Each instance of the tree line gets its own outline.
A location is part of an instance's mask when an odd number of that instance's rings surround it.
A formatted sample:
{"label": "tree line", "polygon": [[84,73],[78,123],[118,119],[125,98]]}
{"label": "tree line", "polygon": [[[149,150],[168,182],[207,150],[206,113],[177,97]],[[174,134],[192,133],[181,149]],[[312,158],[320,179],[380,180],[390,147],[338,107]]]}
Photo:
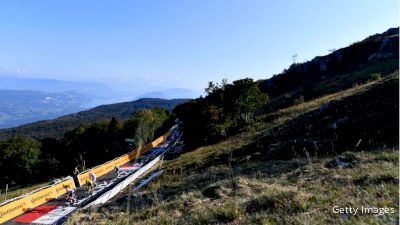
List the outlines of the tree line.
{"label": "tree line", "polygon": [[61,139],[47,138],[36,140],[20,137],[14,137],[0,143],[0,182],[15,185],[24,185],[47,181],[52,178],[64,176],[72,173],[73,168],[78,165],[81,170],[95,166],[142,146],[168,130],[175,122],[177,118],[181,121],[184,132],[184,140],[188,149],[216,142],[237,132],[244,126],[253,122],[255,115],[264,112],[269,100],[268,95],[260,90],[259,83],[249,78],[234,81],[230,85],[225,78],[221,83],[209,82],[205,97],[201,97],[176,106],[172,113],[162,108],[145,109],[135,112],[127,121],[122,123],[113,118],[108,121],[103,121],[88,125],[81,125],[72,130],[65,133]]}
{"label": "tree line", "polygon": [[226,137],[235,133],[244,126],[253,122],[255,115],[264,111],[269,101],[268,95],[260,91],[259,83],[250,78],[240,79],[232,82],[232,84],[228,84],[227,80],[223,79],[221,83],[209,82],[208,86],[205,90],[206,96],[176,106],[173,111],[183,123],[184,133],[187,148],[194,148],[202,145],[216,142]]}
{"label": "tree line", "polygon": [[[92,167],[105,162],[128,152],[149,142],[153,139],[167,130],[174,122],[174,115],[165,109],[157,108],[146,109],[135,112],[126,122],[122,123],[113,118],[108,121],[103,121],[88,125],[81,125],[70,131],[66,132],[62,139],[48,138],[37,140],[21,137],[14,137],[4,141],[0,141],[0,183],[14,185],[24,185],[47,181],[51,179],[71,174],[74,167],[78,166],[81,170]],[[125,141],[128,137],[129,142]]]}

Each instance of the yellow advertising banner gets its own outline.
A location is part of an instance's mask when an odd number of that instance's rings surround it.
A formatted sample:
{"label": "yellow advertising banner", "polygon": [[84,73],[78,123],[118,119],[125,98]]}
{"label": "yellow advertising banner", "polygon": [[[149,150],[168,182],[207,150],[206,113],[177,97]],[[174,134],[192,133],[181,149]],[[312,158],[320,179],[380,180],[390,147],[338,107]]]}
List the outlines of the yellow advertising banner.
{"label": "yellow advertising banner", "polygon": [[30,210],[31,206],[29,200],[26,198],[22,198],[20,199],[19,199],[9,203],[2,206],[0,206],[0,223],[3,223],[13,218],[18,216],[23,213],[29,210]]}
{"label": "yellow advertising banner", "polygon": [[45,188],[33,193],[28,196],[28,201],[29,199],[32,208],[33,208],[40,205],[57,197],[55,190],[52,185],[49,187]]}
{"label": "yellow advertising banner", "polygon": [[117,158],[112,161],[113,162],[115,166],[120,166],[119,162],[119,158]]}
{"label": "yellow advertising banner", "polygon": [[[72,178],[70,178],[60,183],[41,189],[25,197],[8,203],[4,205],[0,206],[0,223],[3,223],[27,211],[53,199],[62,195],[66,193],[66,186],[75,189],[75,184]],[[99,166],[93,168],[93,172],[99,177],[113,170],[116,165],[120,166],[138,157],[146,152],[150,149],[158,145],[166,139],[170,135],[171,131],[170,131],[156,139],[139,150],[131,152]],[[89,179],[89,170],[78,175],[78,178],[80,185],[84,185],[87,179]]]}
{"label": "yellow advertising banner", "polygon": [[128,154],[130,159],[130,161],[131,161],[137,158],[141,155],[143,154],[143,147],[142,149],[136,150],[133,151]]}
{"label": "yellow advertising banner", "polygon": [[78,175],[78,179],[81,186],[86,184],[86,182],[89,178],[89,171],[82,173]]}
{"label": "yellow advertising banner", "polygon": [[22,198],[8,203],[0,207],[0,223],[2,223],[20,215],[27,211],[66,193],[66,185],[74,189],[76,188],[73,180],[74,179],[70,178],[62,182],[39,190]]}
{"label": "yellow advertising banner", "polygon": [[106,172],[105,173],[104,168],[101,164],[100,166],[98,166],[92,169],[94,173],[97,177],[99,177],[105,174]]}
{"label": "yellow advertising banner", "polygon": [[130,161],[129,156],[126,154],[122,156],[119,160],[119,166],[120,166]]}
{"label": "yellow advertising banner", "polygon": [[66,193],[66,187],[69,187],[73,189],[76,189],[75,184],[72,178],[69,179],[64,181],[53,186],[53,188],[56,194],[56,197],[58,197]]}
{"label": "yellow advertising banner", "polygon": [[[152,148],[160,144],[161,143],[170,135],[171,131],[168,131],[168,132],[149,143],[140,149],[138,150],[133,151],[127,154],[125,154],[111,161],[96,167],[92,169],[98,178],[99,177],[113,170],[115,166],[121,166],[133,160],[146,152]],[[82,173],[78,175],[78,178],[80,185],[84,185],[89,177],[89,171]]]}
{"label": "yellow advertising banner", "polygon": [[114,161],[110,161],[103,165],[104,171],[107,173],[114,170],[115,165]]}

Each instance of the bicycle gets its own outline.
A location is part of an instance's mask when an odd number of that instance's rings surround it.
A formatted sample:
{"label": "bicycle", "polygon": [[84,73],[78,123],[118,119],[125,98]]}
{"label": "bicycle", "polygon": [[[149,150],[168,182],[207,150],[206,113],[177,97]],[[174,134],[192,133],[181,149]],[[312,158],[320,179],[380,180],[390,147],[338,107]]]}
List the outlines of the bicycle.
{"label": "bicycle", "polygon": [[73,195],[69,196],[66,197],[66,205],[72,205],[77,201],[76,196],[74,193]]}
{"label": "bicycle", "polygon": [[89,182],[85,185],[84,189],[85,191],[85,195],[86,197],[91,196],[93,195],[94,191],[95,184],[93,183],[89,183]]}
{"label": "bicycle", "polygon": [[68,194],[65,201],[64,205],[62,207],[63,212],[67,206],[68,207],[72,205],[74,205],[77,200],[77,198],[75,194],[76,193],[71,193],[73,194]]}

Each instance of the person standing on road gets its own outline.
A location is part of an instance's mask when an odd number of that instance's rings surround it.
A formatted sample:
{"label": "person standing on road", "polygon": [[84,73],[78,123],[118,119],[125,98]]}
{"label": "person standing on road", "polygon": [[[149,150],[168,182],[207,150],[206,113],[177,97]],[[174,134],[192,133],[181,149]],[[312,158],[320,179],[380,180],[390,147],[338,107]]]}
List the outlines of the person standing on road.
{"label": "person standing on road", "polygon": [[119,166],[115,166],[114,169],[115,174],[116,172],[116,176],[117,178],[121,170]]}
{"label": "person standing on road", "polygon": [[74,170],[73,171],[73,177],[75,184],[76,187],[79,187],[79,183],[78,178],[79,172],[80,172],[77,166],[76,166]]}

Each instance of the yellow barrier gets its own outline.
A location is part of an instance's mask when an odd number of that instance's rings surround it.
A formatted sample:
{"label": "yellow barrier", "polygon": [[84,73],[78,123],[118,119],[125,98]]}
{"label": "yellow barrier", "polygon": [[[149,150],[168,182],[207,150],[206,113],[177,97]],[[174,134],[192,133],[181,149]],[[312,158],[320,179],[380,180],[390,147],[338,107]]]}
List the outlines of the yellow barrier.
{"label": "yellow barrier", "polygon": [[104,171],[106,171],[106,173],[107,173],[114,170],[115,165],[114,161],[111,161],[106,163],[102,166],[104,167]]}
{"label": "yellow barrier", "polygon": [[20,215],[27,211],[53,199],[58,197],[66,193],[66,185],[74,189],[76,188],[74,182],[72,178],[69,178],[57,184],[49,186],[46,186],[40,189],[34,191],[20,198],[0,206],[0,223],[2,223]]}
{"label": "yellow barrier", "polygon": [[56,194],[56,197],[60,196],[66,193],[66,189],[65,189],[67,186],[73,189],[77,189],[76,188],[75,184],[72,178],[67,180],[66,180],[60,183],[54,185],[53,188]]}
{"label": "yellow barrier", "polygon": [[117,161],[118,165],[120,165],[122,163],[124,163],[122,162],[126,159],[124,159],[125,155],[121,156],[120,156]]}
{"label": "yellow barrier", "polygon": [[94,173],[94,175],[95,173],[97,177],[99,177],[105,174],[106,172],[105,173],[103,165],[100,165],[92,169]]}
{"label": "yellow barrier", "polygon": [[29,196],[29,200],[32,208],[42,204],[55,198],[56,197],[57,197],[54,189],[52,188],[54,187],[49,187],[44,189],[43,189],[34,193]]}
{"label": "yellow barrier", "polygon": [[117,158],[111,161],[113,162],[115,166],[119,166],[119,158]]}
{"label": "yellow barrier", "polygon": [[126,154],[124,155],[120,158],[119,164],[122,165],[129,162],[130,160],[128,155]]}
{"label": "yellow barrier", "polygon": [[16,200],[0,207],[0,223],[3,223],[27,211],[31,208],[29,200],[25,198],[21,198],[21,199]]}
{"label": "yellow barrier", "polygon": [[76,188],[74,182],[72,178],[70,178],[60,183],[56,184],[55,184],[46,188],[40,189],[39,190],[34,192],[28,196],[29,201],[30,199],[31,207],[34,208],[42,204],[60,196],[66,193],[66,187],[69,186],[69,187],[74,189]]}
{"label": "yellow barrier", "polygon": [[[22,214],[27,211],[55,198],[56,198],[66,193],[66,187],[68,186],[71,188],[76,189],[75,184],[72,178],[68,178],[60,183],[42,188],[34,191],[27,195],[16,199],[5,204],[0,206],[0,223],[3,223]],[[93,168],[93,172],[99,177],[113,170],[116,165],[120,166],[138,157],[146,152],[152,148],[155,147],[165,140],[171,133],[172,128],[170,131],[151,142],[142,148],[123,155],[115,159]],[[78,175],[78,181],[82,186],[89,177],[89,170]]]}
{"label": "yellow barrier", "polygon": [[141,155],[145,153],[152,148],[155,147],[165,140],[171,133],[171,131],[176,127],[173,127],[167,132],[153,141],[149,143],[140,149],[139,150],[135,150],[127,154],[125,154],[115,159],[98,166],[94,168],[83,172],[78,175],[78,180],[81,186],[85,184],[86,180],[89,179],[89,171],[91,170],[95,173],[97,177],[99,177],[113,170],[115,166],[121,166],[137,158]]}
{"label": "yellow barrier", "polygon": [[78,180],[81,186],[85,184],[86,180],[90,179],[89,178],[89,171],[87,171],[78,175]]}
{"label": "yellow barrier", "polygon": [[138,155],[139,152],[137,151],[133,151],[129,153],[128,152],[128,156],[130,160],[131,160],[135,159]]}

